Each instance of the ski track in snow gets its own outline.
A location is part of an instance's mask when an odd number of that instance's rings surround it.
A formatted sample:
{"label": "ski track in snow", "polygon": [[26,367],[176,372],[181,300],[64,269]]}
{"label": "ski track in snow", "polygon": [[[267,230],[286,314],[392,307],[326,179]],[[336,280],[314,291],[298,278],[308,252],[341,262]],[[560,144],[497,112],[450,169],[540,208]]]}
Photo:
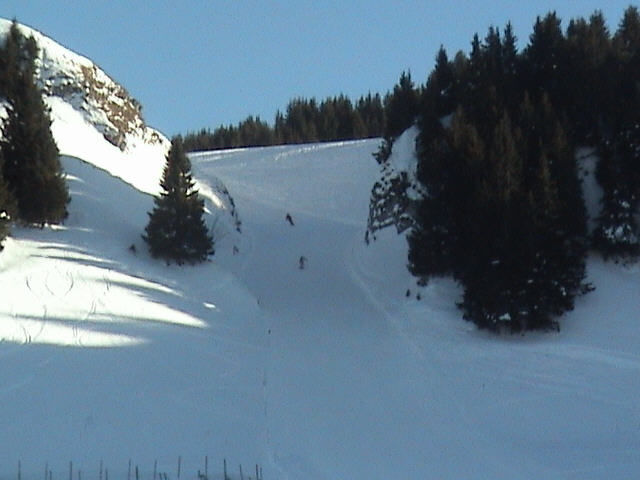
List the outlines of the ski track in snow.
{"label": "ski track in snow", "polygon": [[[366,328],[389,333],[386,323],[396,332],[397,338],[391,341],[397,343],[396,349],[407,357],[400,362],[405,366],[410,366],[411,370],[403,373],[414,379],[417,385],[424,384],[424,379],[429,379],[428,390],[436,391],[438,396],[449,397],[452,407],[443,408],[432,392],[427,391],[427,386],[420,387],[422,397],[430,399],[422,401],[429,404],[424,413],[425,415],[444,416],[452,421],[450,429],[456,431],[456,436],[449,431],[446,436],[463,438],[471,435],[475,438],[474,442],[473,456],[468,462],[483,465],[491,471],[505,471],[505,466],[495,459],[495,452],[489,451],[482,446],[488,439],[468,428],[472,423],[465,411],[462,401],[455,396],[455,392],[449,392],[448,385],[438,369],[444,363],[444,359],[432,352],[422,350],[416,345],[401,327],[401,321],[397,316],[397,312],[391,313],[371,290],[367,282],[354,266],[354,245],[362,242],[365,222],[361,222],[360,229],[353,229],[344,246],[345,237],[334,237],[328,236],[323,240],[330,245],[336,245],[332,258],[323,258],[323,273],[334,282],[346,274],[346,278],[341,281],[353,284],[354,292],[351,296],[351,301],[355,304],[367,303],[376,315],[367,317]],[[317,466],[305,459],[305,455],[297,454],[282,455],[277,445],[273,445],[272,434],[267,426],[267,444],[272,449],[269,455],[272,464],[280,478],[324,478],[317,472]],[[304,242],[297,239],[296,228],[315,219],[327,220],[327,214],[320,211],[308,211],[304,206],[297,208],[302,202],[296,202],[295,198],[276,207],[273,200],[263,203],[270,209],[277,210],[283,217],[285,212],[292,212],[298,226],[286,232],[286,227],[281,235],[288,237],[286,242],[287,248],[293,251],[302,251],[305,247]],[[271,421],[269,416],[271,402],[269,398],[275,394],[269,391],[272,385],[267,383],[267,378],[277,377],[286,375],[281,361],[273,358],[273,348],[270,348],[271,355],[268,368],[264,374],[265,396],[265,415],[268,425]],[[237,196],[244,204],[244,210],[250,208],[250,202],[262,202],[262,196],[255,196],[255,189],[247,188],[245,183]],[[309,258],[308,271],[299,272],[303,275],[318,275],[315,271],[314,260],[320,253],[319,249],[313,248]],[[320,344],[335,344],[334,333],[330,328],[323,332],[325,338],[315,338]],[[332,314],[310,306],[309,316],[320,322],[323,316]],[[236,168],[244,174],[250,175],[251,162],[240,162],[227,168]],[[288,284],[290,289],[289,295],[293,297],[303,296],[305,292],[298,290],[296,282]],[[320,236],[330,234],[339,227],[329,225],[316,233]],[[332,218],[328,221],[344,225],[349,225],[353,223],[340,217]],[[248,228],[247,235],[252,245],[260,243]],[[218,171],[227,184],[234,182],[234,177],[227,171],[227,178]],[[286,316],[291,314],[276,308],[272,316]],[[313,148],[296,151],[297,155],[314,152]],[[288,265],[279,265],[280,270],[293,269],[293,261]],[[359,393],[364,396],[381,393],[363,390]],[[321,185],[328,190],[327,195],[333,194],[332,185]],[[276,155],[276,161],[280,161],[292,155]],[[251,273],[257,266],[253,265],[242,270]],[[431,435],[437,436],[439,425],[437,422]],[[509,478],[518,478],[517,473],[514,469]],[[269,253],[263,251],[262,256],[256,255],[258,261]],[[356,299],[358,290],[364,299]],[[361,198],[367,198],[368,191],[364,191]],[[332,299],[320,297],[329,304]],[[377,364],[378,360],[372,356],[371,361]],[[249,266],[254,259],[252,250]],[[345,311],[338,310],[340,315],[346,315]],[[272,222],[278,222],[277,213]],[[339,305],[343,310],[349,307],[345,305]],[[333,268],[325,271],[327,264]],[[341,265],[346,265],[347,269],[342,269]],[[285,344],[280,349],[288,349]],[[373,346],[363,346],[364,350]],[[343,202],[343,208],[349,205]],[[280,320],[272,319],[277,324]],[[376,322],[383,322],[377,327]],[[196,171],[199,166],[196,160]]]}
{"label": "ski track in snow", "polygon": [[[528,460],[522,459],[518,469],[505,463],[496,455],[495,446],[500,440],[496,437],[492,438],[488,432],[475,429],[476,420],[473,413],[469,411],[464,398],[460,398],[459,393],[455,389],[453,379],[446,375],[446,365],[450,357],[432,343],[419,344],[406,329],[405,318],[402,314],[402,298],[390,301],[371,287],[376,284],[366,279],[376,275],[366,272],[366,265],[358,263],[356,247],[351,249],[345,257],[347,269],[353,280],[364,292],[368,300],[390,325],[399,337],[399,350],[406,352],[415,371],[414,375],[416,379],[428,379],[428,388],[423,394],[426,406],[424,414],[448,419],[448,429],[444,436],[439,423],[429,433],[435,436],[441,435],[442,444],[440,448],[459,448],[455,445],[446,445],[452,436],[455,439],[465,438],[468,450],[465,461],[484,472],[491,471],[493,476],[499,474],[511,479],[528,478],[527,470],[533,467]],[[443,398],[448,400],[442,403]]]}
{"label": "ski track in snow", "polygon": [[[631,321],[640,307],[633,293],[640,285],[640,271],[590,262],[590,271],[599,282],[595,293],[578,301],[575,311],[562,320],[562,333],[497,338],[478,331],[462,320],[454,305],[460,291],[450,280],[435,280],[419,288],[405,270],[406,240],[386,230],[368,248],[363,245],[370,189],[379,172],[372,156],[377,140],[201,153],[192,156],[194,176],[208,196],[216,195],[207,185],[222,181],[236,201],[244,233],[220,238],[212,262],[196,267],[169,267],[148,257],[139,239],[152,200],[123,182],[75,159],[65,159],[73,196],[69,221],[62,229],[17,230],[0,259],[0,288],[10,300],[0,306],[0,355],[6,368],[0,371],[0,396],[5,404],[0,471],[22,458],[27,480],[34,479],[45,461],[62,473],[70,458],[87,472],[103,459],[123,472],[130,457],[146,469],[159,459],[159,471],[173,471],[177,455],[182,455],[185,473],[201,469],[204,455],[243,464],[247,473],[253,461],[262,464],[266,479],[391,478],[562,479],[632,478],[640,474],[640,435],[639,336]],[[610,298],[632,299],[618,301],[616,317]],[[297,265],[300,256],[308,258],[304,270]],[[140,247],[135,255],[127,249],[132,242]],[[294,219],[294,227],[284,221],[287,213]],[[610,331],[600,318],[613,322]]]}

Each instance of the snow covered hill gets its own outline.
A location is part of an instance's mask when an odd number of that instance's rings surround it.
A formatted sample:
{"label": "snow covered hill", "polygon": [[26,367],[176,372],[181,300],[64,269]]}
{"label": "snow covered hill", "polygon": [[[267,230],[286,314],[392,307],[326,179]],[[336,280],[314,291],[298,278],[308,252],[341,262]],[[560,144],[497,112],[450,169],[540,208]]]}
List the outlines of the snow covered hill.
{"label": "snow covered hill", "polygon": [[[37,68],[36,73],[38,82],[46,97],[61,99],[77,111],[105,137],[109,142],[123,151],[133,151],[140,142],[152,145],[166,146],[166,139],[163,135],[147,126],[141,114],[141,105],[129,95],[125,88],[112,79],[90,60],[67,49],[34,29],[21,25],[20,29],[26,37],[33,36],[39,48],[36,64]],[[4,38],[10,28],[11,24],[10,20],[0,19],[0,38]],[[54,114],[58,104],[54,103],[52,107]]]}
{"label": "snow covered hill", "polygon": [[[126,89],[106,74],[92,61],[67,49],[41,33],[24,25],[20,25],[23,35],[34,37],[39,49],[36,65],[37,81],[42,89],[45,102],[51,111],[52,131],[60,152],[64,156],[83,159],[132,185],[140,191],[153,194],[158,193],[160,180],[170,142],[163,134],[146,125],[141,113],[141,105],[127,93]],[[234,236],[241,223],[229,193],[222,184],[210,177],[208,185],[199,185],[210,210],[219,212],[214,217],[219,233]],[[0,18],[0,40],[6,35],[11,26],[11,22]]]}
{"label": "snow covered hill", "polygon": [[[209,471],[220,475],[223,456],[231,465],[260,463],[268,479],[391,478],[632,478],[640,473],[639,332],[636,326],[640,270],[590,261],[588,271],[597,291],[580,300],[560,333],[497,338],[478,331],[461,319],[454,303],[460,291],[451,281],[438,281],[418,290],[405,268],[405,239],[389,229],[379,231],[375,242],[364,244],[369,193],[379,168],[372,156],[378,141],[234,150],[193,155],[194,172],[201,185],[223,182],[233,195],[243,220],[241,236],[221,236],[213,261],[197,267],[166,266],[149,258],[139,239],[152,198],[88,162],[65,157],[72,197],[68,224],[52,230],[17,229],[0,258],[1,336],[0,396],[3,401],[0,474],[13,476],[20,460],[23,478],[38,478],[46,462],[59,475],[67,475],[69,459],[86,475],[96,475],[101,458],[113,474],[125,475],[129,457],[140,467],[143,477],[151,479],[154,464],[175,479],[177,459],[181,455],[183,474],[193,478],[209,455]],[[304,270],[299,269],[299,256],[308,258]],[[295,225],[284,219],[289,212]]]}
{"label": "snow covered hill", "polygon": [[265,479],[325,480],[337,478],[398,479],[624,479],[640,477],[640,330],[637,325],[640,308],[640,269],[589,260],[588,273],[597,290],[580,299],[559,333],[493,337],[464,322],[454,304],[460,293],[453,281],[439,280],[419,289],[406,270],[406,240],[391,229],[381,229],[369,246],[364,243],[371,187],[381,174],[372,154],[378,147],[378,140],[233,150],[192,155],[193,171],[208,206],[207,220],[217,239],[213,261],[193,267],[168,266],[149,257],[141,238],[162,166],[166,146],[133,141],[124,151],[105,140],[103,133],[74,105],[52,96],[53,133],[60,147],[72,197],[69,220],[61,227],[41,229],[14,228],[0,257],[0,426],[0,478],[15,478],[20,461],[22,479],[38,480],[49,467],[55,479],[69,477],[69,460],[84,479],[98,479],[101,460],[112,478],[126,478],[129,459],[140,468],[140,478],[152,480],[154,468],[175,480],[180,456],[182,478],[195,479],[208,455],[210,479],[221,479],[223,457],[234,480],[240,478],[238,465],[243,463],[245,479],[259,463]]}

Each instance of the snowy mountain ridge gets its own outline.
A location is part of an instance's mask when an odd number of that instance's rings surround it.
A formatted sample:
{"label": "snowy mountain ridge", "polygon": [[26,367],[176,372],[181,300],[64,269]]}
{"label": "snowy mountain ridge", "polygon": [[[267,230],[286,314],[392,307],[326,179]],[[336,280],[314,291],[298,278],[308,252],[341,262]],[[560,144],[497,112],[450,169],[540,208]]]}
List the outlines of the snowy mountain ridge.
{"label": "snowy mountain ridge", "polygon": [[[51,128],[61,155],[80,159],[107,171],[145,193],[158,194],[159,184],[170,142],[162,133],[148,126],[142,116],[140,103],[129,95],[125,88],[110,77],[91,60],[71,51],[40,32],[24,25],[18,25],[25,36],[33,36],[38,46],[38,56],[36,60],[36,74],[45,102],[49,106],[52,123]],[[210,211],[218,211],[215,222],[217,230],[224,235],[239,233],[240,219],[229,192],[220,181],[212,185],[198,185]],[[11,28],[11,21],[0,18],[0,42]]]}
{"label": "snowy mountain ridge", "polygon": [[[33,36],[39,48],[38,56],[36,60],[36,75],[45,97],[59,97],[72,106],[111,143],[123,151],[133,148],[133,139],[138,139],[149,144],[166,144],[166,138],[159,132],[147,126],[142,116],[140,103],[129,95],[125,88],[112,79],[89,59],[67,49],[48,37],[37,31],[21,24],[20,28],[25,37]],[[0,39],[4,38],[12,23],[5,19],[0,19]]]}

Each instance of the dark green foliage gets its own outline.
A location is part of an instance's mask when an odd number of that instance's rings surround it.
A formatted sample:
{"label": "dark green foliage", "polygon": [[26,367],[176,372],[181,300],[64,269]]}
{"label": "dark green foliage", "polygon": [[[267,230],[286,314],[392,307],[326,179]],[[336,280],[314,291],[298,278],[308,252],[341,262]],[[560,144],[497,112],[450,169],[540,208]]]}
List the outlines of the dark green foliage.
{"label": "dark green foliage", "polygon": [[61,165],[58,150],[50,130],[51,122],[48,110],[43,101],[41,93],[35,84],[34,61],[37,49],[33,38],[25,39],[14,22],[0,54],[4,61],[2,86],[8,102],[8,116],[3,127],[3,138],[0,142],[0,150],[3,160],[2,168],[4,179],[17,204],[17,216],[23,222],[35,224],[58,223],[66,218],[69,195]]}
{"label": "dark green foliage", "polygon": [[20,77],[24,75],[28,76],[34,74],[34,63],[33,61],[37,54],[37,46],[35,42],[32,38],[26,39],[20,31],[16,20],[14,19],[5,40],[4,44],[0,50],[0,96],[8,99],[14,97],[18,85],[20,81]]}
{"label": "dark green foliage", "polygon": [[3,241],[9,234],[11,220],[15,217],[17,209],[15,199],[11,193],[8,184],[4,179],[3,170],[3,159],[0,151],[0,252],[3,248]]}
{"label": "dark green foliage", "polygon": [[601,16],[594,14],[588,24],[575,20],[570,43],[563,34],[556,14],[550,14],[536,22],[530,43],[521,55],[517,52],[515,37],[509,24],[502,32],[492,26],[483,42],[477,35],[473,38],[470,56],[458,53],[452,62],[441,47],[436,58],[436,65],[423,90],[419,115],[420,133],[417,140],[418,178],[427,193],[417,206],[416,225],[409,236],[409,269],[417,276],[453,275],[465,289],[460,307],[465,317],[484,329],[513,331],[554,328],[557,324],[556,317],[573,308],[575,297],[591,289],[585,282],[585,260],[587,248],[586,215],[575,155],[576,141],[595,137],[605,130],[605,110],[611,91],[600,84],[582,88],[581,92],[597,93],[596,107],[588,104],[591,99],[573,95],[571,103],[567,100],[574,78],[568,74],[567,59],[570,51],[573,72],[582,72],[579,81],[586,83],[592,77],[604,82],[607,78],[599,73],[610,60],[609,37]]}
{"label": "dark green foliage", "polygon": [[563,103],[568,115],[572,120],[572,126],[575,137],[584,143],[592,144],[603,134],[600,130],[604,125],[605,116],[610,112],[613,104],[613,99],[616,94],[613,90],[615,83],[608,81],[616,67],[612,54],[611,39],[602,14],[598,12],[592,16],[588,22],[583,19],[572,20],[567,29],[566,55],[567,68],[575,78],[590,80],[578,82],[569,81],[565,87]]}
{"label": "dark green foliage", "polygon": [[11,219],[15,210],[15,203],[13,198],[9,191],[8,187],[1,174],[1,161],[0,164],[0,252],[2,249],[4,240],[9,233]]}
{"label": "dark green foliage", "polygon": [[469,124],[462,110],[459,109],[453,119],[451,128],[446,129],[442,126],[438,132],[423,130],[417,142],[420,161],[418,168],[419,179],[428,193],[420,203],[417,214],[417,225],[409,237],[409,269],[416,275],[423,277],[455,273],[458,256],[464,253],[464,230],[471,225],[464,220],[474,207],[472,199],[468,194],[476,180],[484,153],[485,147],[474,126]]}
{"label": "dark green foliage", "polygon": [[618,29],[613,38],[613,48],[617,55],[623,62],[627,62],[636,57],[638,57],[640,45],[640,15],[636,6],[631,6],[625,11]]}
{"label": "dark green foliage", "polygon": [[605,258],[624,259],[635,259],[640,253],[640,232],[637,220],[640,195],[640,104],[640,85],[637,81],[640,77],[640,16],[636,7],[629,7],[625,12],[622,20],[610,43],[609,58],[603,77],[608,81],[599,87],[608,93],[607,100],[608,104],[600,120],[599,134],[595,139],[600,161],[597,167],[597,178],[604,191],[601,213],[593,237],[594,246]]}
{"label": "dark green foliage", "polygon": [[[420,277],[453,274],[464,286],[464,297],[461,306],[465,317],[483,328],[498,329],[504,325],[513,330],[553,327],[555,316],[573,308],[573,298],[583,290],[586,219],[572,153],[559,123],[555,121],[544,104],[534,108],[525,103],[518,123],[534,122],[545,127],[524,130],[504,112],[492,129],[492,137],[484,139],[459,106],[450,127],[434,137],[428,145],[423,145],[424,137],[419,138],[420,178],[429,193],[420,204],[417,221],[418,226],[409,236],[409,265],[412,272]],[[563,175],[568,177],[561,189],[558,185]],[[569,205],[581,206],[571,211]]]}
{"label": "dark green foliage", "polygon": [[209,234],[203,219],[204,209],[204,202],[199,196],[192,179],[190,162],[184,151],[181,137],[177,137],[172,140],[171,148],[168,154],[161,182],[162,192],[154,200],[155,205],[153,211],[149,213],[149,222],[142,237],[148,244],[151,255],[155,258],[162,258],[168,262],[185,263],[196,263],[206,260],[208,256],[214,254],[213,239]]}
{"label": "dark green foliage", "polygon": [[455,76],[453,64],[449,60],[445,49],[441,46],[436,57],[436,64],[428,79],[422,94],[420,109],[423,113],[427,112],[438,118],[451,113],[455,107]]}
{"label": "dark green foliage", "polygon": [[599,150],[600,158],[597,173],[598,179],[604,190],[604,195],[602,209],[594,236],[594,246],[602,253],[605,258],[636,258],[640,252],[640,230],[636,219],[638,211],[638,202],[640,198],[640,118],[631,124],[621,126],[612,138],[601,143]]}
{"label": "dark green foliage", "polygon": [[385,139],[392,140],[397,137],[414,123],[418,114],[419,104],[419,95],[411,78],[410,72],[403,72],[398,82],[391,93],[387,94],[384,101],[386,120],[384,135]]}
{"label": "dark green foliage", "polygon": [[523,52],[523,86],[536,100],[542,93],[546,93],[554,104],[562,100],[567,90],[566,85],[571,76],[569,75],[567,59],[567,42],[561,28],[561,21],[554,12],[548,14],[543,18],[537,17],[528,45]]}
{"label": "dark green foliage", "polygon": [[245,120],[237,125],[221,126],[213,132],[207,129],[203,129],[196,133],[190,133],[185,136],[184,141],[184,146],[186,151],[202,151],[226,148],[234,148],[250,146],[262,146],[273,145],[275,141],[274,133],[271,127],[267,123],[262,121],[259,117],[250,116]]}
{"label": "dark green foliage", "polygon": [[354,103],[344,95],[328,98],[320,102],[313,98],[309,100],[302,98],[290,100],[285,113],[277,112],[275,118],[273,127],[259,118],[250,116],[236,126],[222,126],[212,131],[204,129],[199,132],[187,134],[184,139],[185,151],[197,151],[250,146],[265,146],[270,145],[333,141],[378,137],[382,135],[385,123],[385,114],[382,100],[379,95],[367,94]]}
{"label": "dark green foliage", "polygon": [[382,99],[379,94],[372,95],[370,92],[367,95],[360,98],[356,103],[355,110],[364,125],[364,129],[360,138],[372,138],[382,136],[385,128],[385,116]]}

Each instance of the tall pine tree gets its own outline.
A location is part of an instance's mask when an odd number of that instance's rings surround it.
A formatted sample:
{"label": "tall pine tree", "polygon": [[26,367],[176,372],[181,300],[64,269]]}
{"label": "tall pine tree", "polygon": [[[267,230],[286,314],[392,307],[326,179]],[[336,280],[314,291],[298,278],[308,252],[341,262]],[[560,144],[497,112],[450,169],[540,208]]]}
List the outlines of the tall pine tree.
{"label": "tall pine tree", "polygon": [[3,248],[3,241],[9,233],[11,217],[15,209],[15,204],[13,198],[3,177],[1,171],[1,158],[0,160],[0,252]]}
{"label": "tall pine tree", "polygon": [[392,93],[387,94],[384,101],[384,105],[386,114],[386,123],[384,137],[389,141],[395,139],[414,123],[419,107],[419,96],[412,80],[410,72],[403,72],[398,83],[394,88]]}
{"label": "tall pine tree", "polygon": [[208,256],[214,253],[213,239],[210,235],[203,219],[204,209],[204,202],[199,196],[192,178],[190,162],[184,151],[181,137],[175,137],[172,141],[171,149],[168,153],[161,183],[162,191],[154,200],[155,206],[153,211],[149,213],[149,222],[142,237],[148,244],[151,255],[156,258],[163,258],[168,262],[185,263],[196,263],[206,260]]}
{"label": "tall pine tree", "polygon": [[605,124],[606,128],[598,141],[598,153],[599,159],[596,174],[603,191],[603,197],[597,227],[593,234],[593,246],[606,258],[629,260],[637,258],[640,253],[640,227],[638,223],[638,213],[640,206],[640,108],[640,86],[637,79],[640,72],[640,15],[636,7],[629,7],[625,12],[619,27],[612,40],[612,47],[616,68],[608,71],[612,84],[611,90],[617,93],[612,99]]}
{"label": "tall pine tree", "polygon": [[0,152],[3,158],[2,173],[10,191],[16,200],[18,217],[21,221],[32,224],[58,223],[66,218],[69,195],[56,144],[51,133],[49,111],[35,82],[35,59],[37,48],[35,40],[31,37],[25,40],[14,20],[1,54],[4,59],[4,68],[3,89],[8,101],[7,116],[3,128],[3,138],[0,142]]}

